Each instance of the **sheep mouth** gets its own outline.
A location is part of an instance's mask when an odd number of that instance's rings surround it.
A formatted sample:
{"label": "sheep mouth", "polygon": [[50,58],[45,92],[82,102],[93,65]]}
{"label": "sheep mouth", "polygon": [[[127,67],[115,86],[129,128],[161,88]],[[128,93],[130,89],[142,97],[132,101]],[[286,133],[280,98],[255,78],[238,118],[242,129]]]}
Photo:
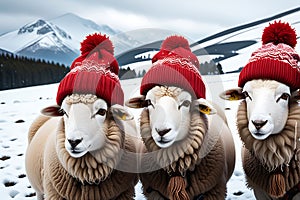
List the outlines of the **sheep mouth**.
{"label": "sheep mouth", "polygon": [[252,135],[255,139],[262,140],[266,139],[269,135],[268,133],[257,132],[253,132],[255,133],[252,133]]}
{"label": "sheep mouth", "polygon": [[166,144],[172,141],[170,140],[166,140],[162,138],[159,139],[161,140],[157,141],[162,144]]}
{"label": "sheep mouth", "polygon": [[171,141],[173,140],[166,140],[160,139],[162,140],[156,140],[155,142],[158,147],[163,148],[167,148],[171,146],[173,142]]}
{"label": "sheep mouth", "polygon": [[266,135],[260,132],[255,132],[254,135],[259,136],[263,136]]}
{"label": "sheep mouth", "polygon": [[83,152],[81,151],[79,151],[75,149],[73,149],[70,151],[74,154],[79,154]]}
{"label": "sheep mouth", "polygon": [[74,149],[68,149],[69,154],[73,157],[76,158],[77,158],[81,157],[87,153],[88,152],[84,150]]}

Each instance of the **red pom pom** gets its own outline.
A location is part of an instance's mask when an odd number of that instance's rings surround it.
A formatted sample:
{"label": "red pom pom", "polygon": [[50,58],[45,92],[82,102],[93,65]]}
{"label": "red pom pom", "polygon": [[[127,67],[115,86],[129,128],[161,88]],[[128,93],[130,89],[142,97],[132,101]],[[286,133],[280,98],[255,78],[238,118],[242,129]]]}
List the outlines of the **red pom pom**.
{"label": "red pom pom", "polygon": [[171,51],[177,48],[181,47],[187,50],[191,51],[189,45],[188,40],[181,36],[178,36],[174,35],[176,36],[171,36],[165,39],[161,46],[161,50],[162,49],[166,50]]}
{"label": "red pom pom", "polygon": [[114,48],[112,43],[109,39],[105,34],[103,35],[96,33],[92,35],[88,35],[86,38],[82,43],[81,41],[81,46],[80,50],[82,55],[86,53],[90,53],[93,51],[98,51],[102,49],[103,49],[111,53],[112,54],[114,54]]}
{"label": "red pom pom", "polygon": [[297,42],[297,38],[295,30],[287,23],[284,23],[280,21],[278,22],[275,21],[274,23],[270,24],[269,25],[269,26],[265,28],[263,32],[262,39],[263,44],[272,43],[276,45],[280,43],[283,43],[288,45],[292,47],[293,48],[296,46]]}

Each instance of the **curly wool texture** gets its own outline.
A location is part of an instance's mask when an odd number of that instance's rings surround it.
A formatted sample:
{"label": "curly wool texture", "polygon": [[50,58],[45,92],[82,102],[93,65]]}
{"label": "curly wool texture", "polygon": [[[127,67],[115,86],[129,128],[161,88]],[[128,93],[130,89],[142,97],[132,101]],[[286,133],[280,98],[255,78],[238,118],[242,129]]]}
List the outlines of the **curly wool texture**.
{"label": "curly wool texture", "polygon": [[299,169],[300,164],[298,160],[294,158],[290,160],[289,166],[284,166],[275,171],[270,172],[265,169],[257,158],[251,153],[246,149],[244,149],[243,162],[243,166],[246,176],[248,186],[254,189],[258,188],[266,192],[270,196],[278,198],[283,196],[283,195],[297,184],[299,183],[300,179],[300,167]]}
{"label": "curly wool texture", "polygon": [[184,90],[181,88],[171,86],[165,87],[167,86],[156,86],[156,90],[154,90],[154,95],[158,98],[160,98],[164,96],[168,96],[176,99],[179,94]]}
{"label": "curly wool texture", "polygon": [[92,94],[72,94],[70,95],[65,97],[65,99],[66,103],[70,105],[73,104],[82,103],[87,104],[91,104],[95,102],[98,98],[96,95]]}
{"label": "curly wool texture", "polygon": [[85,183],[98,183],[106,179],[110,174],[116,166],[120,159],[120,149],[123,148],[124,140],[124,133],[120,133],[119,129],[115,122],[107,120],[106,133],[107,131],[107,141],[104,147],[99,150],[95,152],[88,152],[85,156],[78,158],[72,158],[66,150],[64,144],[65,140],[64,127],[63,123],[59,124],[59,127],[57,131],[57,135],[56,142],[57,140],[56,148],[58,157],[61,164],[68,172],[72,176],[77,178],[80,182]]}
{"label": "curly wool texture", "polygon": [[[168,190],[169,182],[171,177],[170,174],[178,172],[185,177],[180,176],[187,182],[186,191],[190,199],[192,199],[197,195],[203,194],[208,196],[213,199],[223,199],[226,192],[226,181],[222,174],[225,160],[224,155],[224,149],[219,138],[218,141],[210,152],[204,158],[200,159],[199,154],[201,147],[207,132],[207,120],[205,116],[196,111],[192,113],[191,122],[189,128],[190,132],[187,138],[181,142],[177,143],[166,149],[160,149],[155,143],[151,135],[151,131],[149,119],[149,114],[147,109],[144,109],[141,115],[141,134],[148,152],[155,152],[153,160],[158,165],[162,167],[162,169],[140,175],[141,181],[143,185],[145,195],[150,199],[156,199],[162,196],[166,198],[170,198]],[[210,189],[215,189],[214,194],[210,194]],[[150,187],[153,192],[147,192]]]}
{"label": "curly wool texture", "polygon": [[[132,187],[132,199],[134,195],[134,186],[137,181],[137,178],[135,174],[125,173],[115,170],[108,165],[116,165],[118,156],[110,150],[112,149],[107,147],[108,145],[102,149],[98,153],[92,154],[88,153],[84,157],[75,159],[69,156],[64,147],[64,141],[63,122],[61,119],[57,135],[57,144],[56,148],[48,158],[51,165],[45,167],[44,172],[46,177],[46,184],[48,188],[52,188],[53,192],[59,194],[59,196],[69,199],[111,199],[117,197],[129,188]],[[115,139],[113,139],[115,146],[119,146],[119,142]],[[111,132],[119,131],[113,124],[109,124],[116,130]],[[107,165],[103,163],[109,163]],[[129,197],[124,199],[130,199]],[[51,193],[47,195],[52,195]],[[107,162],[103,161],[107,160]]]}
{"label": "curly wool texture", "polygon": [[[135,145],[129,138],[125,137],[123,125],[115,121],[109,110],[104,125],[104,130],[107,140],[104,147],[96,151],[90,152],[79,158],[75,158],[71,157],[65,148],[65,129],[63,119],[59,119],[54,132],[49,131],[52,133],[47,140],[45,150],[44,159],[42,159],[43,165],[41,170],[42,174],[41,181],[46,199],[70,199],[74,200],[111,199],[133,199],[134,195],[134,187],[138,180],[137,174],[123,172],[116,169],[122,160],[123,152],[136,152]],[[76,95],[74,94],[65,98],[68,104],[79,103],[93,103],[98,98],[94,95]],[[36,132],[47,120],[52,118],[40,116],[33,125],[34,127],[32,132]],[[36,133],[30,133],[31,136]]]}
{"label": "curly wool texture", "polygon": [[[60,123],[57,132],[57,143],[56,147],[59,160],[64,168],[74,177],[83,183],[85,182],[92,183],[96,183],[105,180],[116,166],[120,159],[120,149],[125,147],[124,146],[125,133],[119,127],[114,120],[112,116],[108,115],[105,120],[104,127],[104,132],[106,133],[107,141],[104,147],[97,151],[91,152],[80,158],[72,158],[66,150],[64,142],[65,142],[64,123]],[[83,103],[94,103],[97,99],[96,95],[73,94],[65,98],[68,104]]]}
{"label": "curly wool texture", "polygon": [[167,190],[170,198],[170,200],[178,200],[176,199],[184,200],[188,200],[190,199],[188,194],[187,193],[185,189],[187,184],[184,178],[180,176],[173,176],[175,177],[171,177],[169,181]]}
{"label": "curly wool texture", "polygon": [[184,175],[186,170],[194,170],[195,165],[199,162],[199,154],[200,148],[204,138],[207,131],[207,119],[203,120],[204,114],[201,118],[199,112],[193,112],[192,115],[191,126],[189,127],[190,131],[187,138],[180,142],[174,143],[170,148],[162,149],[156,145],[151,135],[151,130],[149,118],[149,113],[147,109],[144,109],[141,115],[141,135],[147,148],[148,152],[157,152],[156,162],[169,173],[178,172],[182,175]]}
{"label": "curly wool texture", "polygon": [[289,115],[285,126],[281,133],[269,136],[266,140],[255,140],[251,135],[248,129],[248,124],[246,104],[243,100],[239,107],[237,115],[237,121],[238,131],[242,141],[244,142],[245,147],[243,161],[243,167],[247,176],[247,181],[250,187],[257,187],[261,188],[271,196],[279,197],[283,195],[283,191],[277,194],[279,188],[285,188],[284,193],[290,189],[300,181],[299,145],[298,137],[299,139],[298,127],[300,115],[300,108],[296,102],[291,102],[289,110]]}
{"label": "curly wool texture", "polygon": [[281,133],[275,134],[270,136],[264,140],[258,140],[254,139],[248,129],[248,123],[247,114],[246,103],[244,100],[240,105],[237,114],[237,123],[239,134],[247,149],[254,153],[255,156],[259,159],[262,164],[268,171],[272,171],[279,167],[283,165],[288,165],[294,154],[294,151],[296,147],[298,135],[297,130],[297,126],[300,121],[300,108],[297,103],[292,103],[290,106],[288,118],[285,126]]}

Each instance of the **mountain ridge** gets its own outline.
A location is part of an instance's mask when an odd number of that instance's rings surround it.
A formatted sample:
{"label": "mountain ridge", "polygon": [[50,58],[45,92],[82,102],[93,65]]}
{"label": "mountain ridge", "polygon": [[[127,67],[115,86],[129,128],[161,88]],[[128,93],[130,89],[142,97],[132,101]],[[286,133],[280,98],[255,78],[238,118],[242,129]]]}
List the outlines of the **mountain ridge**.
{"label": "mountain ridge", "polygon": [[205,42],[231,33],[244,29],[251,27],[267,22],[280,18],[293,13],[300,11],[300,7],[296,7],[296,8],[290,10],[274,15],[273,16],[264,18],[260,20],[256,20],[256,21],[244,24],[231,28],[225,30],[215,34],[211,35],[200,40],[190,45],[192,47],[194,46]]}
{"label": "mountain ridge", "polygon": [[[190,42],[191,51],[198,57],[200,63],[211,62],[219,63],[222,65],[224,72],[230,72],[240,70],[249,58],[252,52],[256,50],[261,44],[261,37],[264,27],[275,20],[281,20],[284,22],[289,22],[294,29],[300,33],[300,6],[287,11],[252,22],[236,26],[206,37],[195,42]],[[133,63],[151,60],[151,57],[145,56],[139,57],[137,56],[152,51],[159,51],[162,40],[157,40],[157,41],[139,46],[117,55],[118,62],[126,66]],[[295,48],[297,52],[300,52],[299,36],[297,37],[298,43]]]}
{"label": "mountain ridge", "polygon": [[[127,32],[121,32],[112,28],[107,25],[99,25],[91,20],[83,18],[72,13],[67,13],[62,15],[48,20],[40,19],[27,24],[16,30],[0,36],[0,49],[19,55],[57,62],[69,66],[72,62],[80,53],[80,44],[86,35],[99,32],[109,35],[115,47],[115,54],[120,66],[151,59],[149,56],[138,56],[148,51],[156,51],[160,48],[161,42],[168,36],[176,33],[169,30],[157,29],[140,29]],[[250,52],[259,46],[260,39],[263,28],[270,22],[276,19],[285,19],[282,21],[287,21],[300,30],[300,6],[281,13],[252,22],[236,26],[206,37],[194,42],[190,42],[191,51],[196,54],[201,62],[206,62],[204,56],[210,56],[214,62],[220,62],[226,66],[232,58],[236,59],[236,56],[242,56],[244,61]],[[242,65],[237,62],[235,68],[231,66],[232,70],[239,69]]]}
{"label": "mountain ridge", "polygon": [[[106,25],[99,25],[90,20],[82,18],[72,13],[68,13],[49,20],[42,19],[38,19],[32,22],[28,23],[16,30],[12,31],[0,36],[0,48],[4,50],[20,56],[26,56],[31,58],[42,59],[62,63],[60,64],[70,65],[73,60],[80,54],[79,47],[80,49],[80,43],[86,35],[98,32],[104,33],[110,35],[115,35],[118,31],[113,29]],[[11,42],[13,41],[19,41],[17,42]]]}

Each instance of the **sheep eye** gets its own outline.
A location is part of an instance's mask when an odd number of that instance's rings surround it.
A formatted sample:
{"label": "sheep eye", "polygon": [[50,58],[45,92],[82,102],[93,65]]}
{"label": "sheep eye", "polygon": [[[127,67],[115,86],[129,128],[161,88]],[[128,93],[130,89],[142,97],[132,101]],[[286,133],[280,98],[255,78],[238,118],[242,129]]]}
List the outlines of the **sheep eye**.
{"label": "sheep eye", "polygon": [[179,110],[182,106],[186,107],[190,106],[191,102],[188,100],[184,100],[186,101],[183,101],[181,105],[180,104],[178,108]]}
{"label": "sheep eye", "polygon": [[246,97],[244,98],[249,98],[252,102],[252,99],[246,90],[245,92],[244,90],[243,95]]}
{"label": "sheep eye", "polygon": [[144,101],[144,107],[152,106],[154,109],[154,106],[151,101],[152,100],[148,99]]}
{"label": "sheep eye", "polygon": [[59,113],[67,116],[68,117],[69,117],[65,110],[61,108],[62,109],[59,109],[58,113],[59,111]]}
{"label": "sheep eye", "polygon": [[280,99],[287,100],[288,100],[290,96],[288,93],[284,93],[276,100],[277,103]]}
{"label": "sheep eye", "polygon": [[97,111],[96,115],[100,115],[103,116],[105,115],[107,111],[105,109],[101,108]]}

